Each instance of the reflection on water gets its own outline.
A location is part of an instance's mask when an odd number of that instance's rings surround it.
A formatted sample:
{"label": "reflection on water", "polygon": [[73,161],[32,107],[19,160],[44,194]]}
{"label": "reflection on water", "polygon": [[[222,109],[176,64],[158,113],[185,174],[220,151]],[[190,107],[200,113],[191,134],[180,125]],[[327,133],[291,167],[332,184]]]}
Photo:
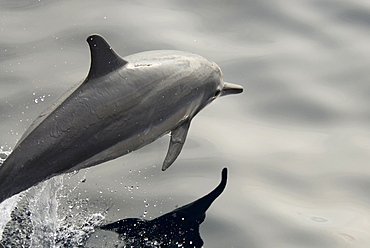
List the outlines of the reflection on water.
{"label": "reflection on water", "polygon": [[[0,146],[12,147],[37,115],[64,92],[84,78],[89,65],[89,55],[84,38],[93,33],[101,33],[122,56],[145,50],[162,49],[176,49],[194,52],[216,62],[223,70],[225,81],[244,85],[245,93],[239,97],[220,100],[207,107],[192,125],[181,157],[171,169],[162,174],[159,167],[168,143],[167,137],[121,160],[112,161],[64,180],[66,190],[75,189],[59,206],[64,217],[69,206],[75,217],[80,201],[86,214],[72,229],[77,232],[83,229],[84,218],[101,213],[110,221],[146,213],[147,220],[171,211],[175,204],[188,202],[203,193],[200,189],[211,188],[220,168],[227,166],[231,173],[228,189],[212,208],[201,227],[202,238],[206,247],[251,247],[255,248],[278,247],[336,247],[367,247],[370,242],[370,197],[368,190],[370,179],[370,128],[369,67],[370,63],[369,2],[362,0],[348,1],[342,0],[193,1],[184,3],[162,0],[145,2],[107,1],[79,1],[72,4],[68,1],[43,1],[1,1],[0,9]],[[84,173],[86,181],[74,188],[82,179],[80,174]],[[3,218],[10,219],[10,212]]]}
{"label": "reflection on water", "polygon": [[227,176],[227,170],[225,167],[222,172],[222,179],[219,185],[211,192],[205,196],[191,203],[176,209],[171,212],[151,220],[147,220],[135,218],[130,218],[117,221],[100,227],[100,229],[113,231],[119,234],[120,239],[124,241],[125,246],[134,247],[174,247],[197,248],[202,247],[204,243],[200,236],[199,229],[200,224],[205,220],[207,210],[215,199],[220,195],[226,186]]}
{"label": "reflection on water", "polygon": [[[20,201],[11,213],[11,218],[4,229],[2,242],[5,247],[94,247],[98,246],[107,247],[117,247],[118,243],[126,247],[182,247],[197,248],[203,247],[204,242],[200,236],[200,225],[205,220],[206,212],[215,199],[222,193],[226,186],[227,178],[227,170],[225,167],[222,172],[222,179],[218,186],[211,192],[197,200],[152,220],[147,220],[135,218],[128,218],[108,224],[100,225],[104,219],[103,213],[93,213],[95,207],[87,200],[83,201],[76,199],[72,202],[70,198],[71,191],[65,192],[62,186],[63,176],[58,176],[40,184],[26,192]],[[96,231],[105,230],[113,231],[119,234],[119,240]],[[58,207],[66,201],[67,208]],[[108,206],[104,215],[110,210]]]}

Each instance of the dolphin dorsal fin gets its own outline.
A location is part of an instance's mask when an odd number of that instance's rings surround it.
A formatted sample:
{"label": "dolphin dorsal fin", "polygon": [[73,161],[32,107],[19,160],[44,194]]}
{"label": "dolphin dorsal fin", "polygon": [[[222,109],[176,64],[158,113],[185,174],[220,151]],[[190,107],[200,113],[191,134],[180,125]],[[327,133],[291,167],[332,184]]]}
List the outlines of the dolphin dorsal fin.
{"label": "dolphin dorsal fin", "polygon": [[87,41],[90,47],[91,57],[91,64],[89,73],[87,77],[89,79],[97,78],[107,74],[118,68],[123,66],[129,63],[118,55],[114,51],[104,38],[99,35],[95,34],[88,37]]}

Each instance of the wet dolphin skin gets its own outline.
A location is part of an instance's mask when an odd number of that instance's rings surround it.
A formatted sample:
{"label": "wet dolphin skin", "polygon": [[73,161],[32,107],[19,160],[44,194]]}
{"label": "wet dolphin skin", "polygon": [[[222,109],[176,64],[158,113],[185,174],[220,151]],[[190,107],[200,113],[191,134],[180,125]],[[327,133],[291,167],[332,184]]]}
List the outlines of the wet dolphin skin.
{"label": "wet dolphin skin", "polygon": [[88,75],[84,81],[69,91],[36,119],[22,137],[9,156],[0,167],[0,202],[40,182],[56,175],[96,165],[123,155],[147,145],[167,133],[171,133],[170,145],[162,167],[164,171],[174,162],[181,151],[192,119],[201,109],[220,96],[241,93],[243,88],[237,85],[225,83],[220,68],[214,63],[196,54],[178,51],[153,51],[138,53],[122,58],[116,54],[104,38],[98,35],[92,35],[87,38],[91,53],[91,65]]}

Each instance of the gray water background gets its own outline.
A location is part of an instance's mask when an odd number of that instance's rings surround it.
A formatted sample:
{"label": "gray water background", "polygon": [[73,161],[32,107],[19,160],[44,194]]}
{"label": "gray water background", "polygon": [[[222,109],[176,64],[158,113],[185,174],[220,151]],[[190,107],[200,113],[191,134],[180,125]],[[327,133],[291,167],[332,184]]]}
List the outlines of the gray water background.
{"label": "gray water background", "polygon": [[158,49],[174,49],[194,52],[216,62],[222,69],[226,81],[243,85],[245,90],[243,94],[218,99],[198,114],[193,121],[184,149],[175,164],[166,172],[161,172],[160,167],[168,147],[168,135],[148,146],[127,156],[66,177],[63,182],[80,199],[90,198],[92,212],[104,211],[106,221],[115,221],[121,218],[142,216],[153,218],[203,196],[218,184],[222,167],[229,167],[229,180],[226,190],[211,207],[200,230],[206,247],[247,247],[251,248],[296,247],[367,247],[370,242],[370,45],[370,2],[365,0],[346,1],[340,0],[199,1],[0,1],[0,145],[6,150],[14,146],[35,117],[68,89],[85,78],[89,68],[90,58],[86,37],[94,32],[103,35],[117,52],[123,56],[142,51]]}

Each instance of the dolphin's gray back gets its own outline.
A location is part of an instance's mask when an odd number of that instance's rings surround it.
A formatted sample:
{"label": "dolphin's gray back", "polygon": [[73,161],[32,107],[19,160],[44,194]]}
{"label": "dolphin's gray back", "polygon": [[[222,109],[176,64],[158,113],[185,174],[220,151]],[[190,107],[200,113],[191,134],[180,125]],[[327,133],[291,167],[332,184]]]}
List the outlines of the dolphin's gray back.
{"label": "dolphin's gray back", "polygon": [[212,93],[207,91],[208,83],[220,76],[214,64],[200,56],[190,53],[174,51],[153,51],[140,53],[125,57],[127,64],[103,76],[87,78],[81,85],[71,91],[70,96],[65,96],[39,117],[35,121],[0,168],[0,203],[2,199],[1,191],[8,191],[10,195],[23,190],[43,180],[62,173],[91,166],[121,156],[150,143],[175,127],[181,124],[183,120],[192,118],[200,108],[205,98],[209,98]]}

